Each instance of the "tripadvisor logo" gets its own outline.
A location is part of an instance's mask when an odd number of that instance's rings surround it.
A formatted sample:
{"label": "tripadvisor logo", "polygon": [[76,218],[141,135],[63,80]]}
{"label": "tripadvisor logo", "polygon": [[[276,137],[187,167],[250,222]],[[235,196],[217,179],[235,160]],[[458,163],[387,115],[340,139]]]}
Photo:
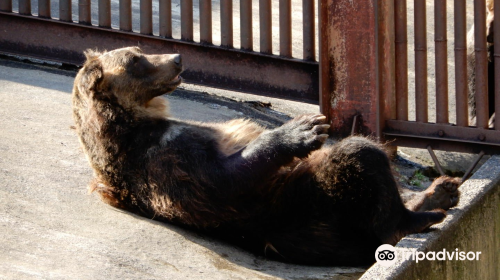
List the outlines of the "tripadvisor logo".
{"label": "tripadvisor logo", "polygon": [[380,246],[376,250],[375,254],[375,258],[378,263],[384,266],[390,266],[396,263],[397,260],[396,255],[396,250],[392,245],[388,244],[384,244]]}
{"label": "tripadvisor logo", "polygon": [[398,251],[391,245],[387,244],[383,244],[377,248],[375,254],[375,258],[377,262],[383,266],[388,267],[396,263],[397,260],[401,259],[408,260],[412,260],[417,263],[424,260],[433,261],[446,261],[444,260],[453,261],[479,261],[481,252],[471,252],[459,251],[458,247],[454,250],[448,251],[445,249],[437,252],[433,251],[426,252],[414,251]]}

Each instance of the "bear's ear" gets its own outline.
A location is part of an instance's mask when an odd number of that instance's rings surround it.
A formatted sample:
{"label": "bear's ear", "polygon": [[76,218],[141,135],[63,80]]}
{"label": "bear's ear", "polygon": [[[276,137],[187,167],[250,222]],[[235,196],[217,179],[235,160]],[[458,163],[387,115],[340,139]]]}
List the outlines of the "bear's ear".
{"label": "bear's ear", "polygon": [[96,58],[88,60],[80,71],[82,73],[79,84],[79,88],[80,92],[88,94],[95,93],[98,83],[103,79],[103,75],[102,66],[100,60]]}
{"label": "bear's ear", "polygon": [[84,51],[84,55],[85,55],[87,61],[89,61],[97,58],[102,55],[102,53],[96,50],[90,49],[88,49]]}

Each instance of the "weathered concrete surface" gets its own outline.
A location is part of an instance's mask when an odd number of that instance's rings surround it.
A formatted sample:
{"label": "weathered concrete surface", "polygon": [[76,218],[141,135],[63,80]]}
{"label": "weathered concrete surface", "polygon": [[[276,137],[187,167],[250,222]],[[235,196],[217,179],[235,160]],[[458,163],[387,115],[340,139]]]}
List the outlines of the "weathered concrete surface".
{"label": "weathered concrete surface", "polygon": [[413,251],[426,252],[439,252],[445,250],[449,252],[474,252],[481,252],[478,260],[429,260],[417,262],[411,259],[407,260],[399,259],[396,264],[388,268],[377,263],[364,274],[360,279],[481,279],[500,279],[500,156],[492,156],[475,174],[460,187],[461,195],[459,204],[455,208],[448,210],[448,216],[443,223],[433,226],[431,233],[409,235],[400,241],[396,247],[398,255]]}
{"label": "weathered concrete surface", "polygon": [[[69,127],[73,125],[70,99],[73,77],[51,73],[36,67],[0,59],[0,275],[0,279],[213,279],[343,279],[358,278],[366,268],[305,267],[274,262],[252,255],[232,246],[171,225],[159,223],[117,210],[104,204],[94,195],[87,194],[86,186],[92,176],[92,172],[80,150],[76,135]],[[228,119],[247,116],[246,107],[230,108],[222,103],[185,99],[182,95],[170,98],[173,114],[180,118],[188,118],[206,121]],[[261,119],[265,124],[273,119]]]}

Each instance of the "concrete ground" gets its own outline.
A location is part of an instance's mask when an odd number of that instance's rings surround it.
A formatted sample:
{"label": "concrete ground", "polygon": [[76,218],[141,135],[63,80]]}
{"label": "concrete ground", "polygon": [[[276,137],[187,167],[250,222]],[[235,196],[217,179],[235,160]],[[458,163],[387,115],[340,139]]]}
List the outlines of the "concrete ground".
{"label": "concrete ground", "polygon": [[[93,174],[80,149],[76,134],[72,129],[71,92],[74,72],[67,72],[44,67],[0,59],[0,270],[0,279],[255,279],[354,279],[359,277],[367,268],[321,267],[310,267],[291,265],[266,260],[224,243],[174,226],[153,221],[115,209],[105,204],[95,195],[87,193],[86,187]],[[213,97],[192,90],[201,90],[193,85],[190,90],[179,90],[169,98],[174,116],[183,119],[214,121],[245,117],[253,118],[268,126],[273,126],[290,117],[286,115],[317,110],[317,106],[294,103],[273,103],[287,109],[282,113],[272,113],[264,107],[254,108],[255,102],[231,101],[227,98]],[[253,101],[251,96],[247,96],[248,101]]]}

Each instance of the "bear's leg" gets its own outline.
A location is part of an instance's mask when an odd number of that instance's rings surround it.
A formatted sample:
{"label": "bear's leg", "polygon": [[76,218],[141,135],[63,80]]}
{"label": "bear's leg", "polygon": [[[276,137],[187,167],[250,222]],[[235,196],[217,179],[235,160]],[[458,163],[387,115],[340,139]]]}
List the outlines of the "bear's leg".
{"label": "bear's leg", "polygon": [[[419,232],[444,219],[445,215],[442,211],[417,213],[406,209],[402,201],[386,154],[379,145],[365,138],[359,137],[350,137],[331,147],[325,147],[314,153],[300,165],[294,167],[288,177],[293,179],[284,182],[282,195],[297,205],[289,208],[293,209],[297,208],[301,211],[283,211],[291,214],[295,218],[287,222],[285,226],[272,229],[265,236],[264,250],[266,254],[292,262],[315,264],[352,265],[373,263],[375,249],[382,244],[395,244],[406,234]],[[307,166],[308,171],[304,171],[303,166]]]}
{"label": "bear's leg", "polygon": [[330,199],[332,206],[333,215],[340,215],[343,222],[361,230],[373,231],[382,243],[394,244],[406,234],[419,232],[444,219],[445,214],[439,211],[416,213],[409,211],[404,205],[399,194],[396,181],[392,173],[389,159],[381,146],[363,137],[350,137],[333,146],[328,155],[323,161],[315,176],[319,186]]}
{"label": "bear's leg", "polygon": [[436,209],[440,209],[447,210],[452,207],[457,205],[459,198],[459,192],[458,188],[461,182],[460,178],[454,178],[446,176],[442,176],[436,179],[435,179],[431,186],[424,191],[415,195],[415,197],[409,201],[405,203],[406,206],[409,210],[421,212],[426,211],[430,211]]}

